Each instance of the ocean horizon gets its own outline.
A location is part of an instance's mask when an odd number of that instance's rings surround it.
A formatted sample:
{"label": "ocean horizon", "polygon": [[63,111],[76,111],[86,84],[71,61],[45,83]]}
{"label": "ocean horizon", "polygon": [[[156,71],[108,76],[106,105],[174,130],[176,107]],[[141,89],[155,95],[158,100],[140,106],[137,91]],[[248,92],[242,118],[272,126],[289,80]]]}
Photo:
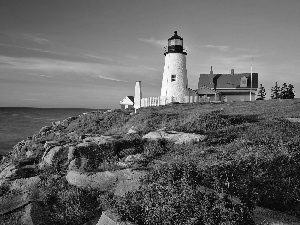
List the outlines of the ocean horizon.
{"label": "ocean horizon", "polygon": [[78,116],[86,112],[95,111],[97,110],[104,111],[108,109],[101,109],[79,108],[46,108],[24,107],[0,107],[0,155],[5,155],[12,150],[14,145],[38,132],[42,127],[46,126],[50,126],[52,122],[61,121],[71,116]]}

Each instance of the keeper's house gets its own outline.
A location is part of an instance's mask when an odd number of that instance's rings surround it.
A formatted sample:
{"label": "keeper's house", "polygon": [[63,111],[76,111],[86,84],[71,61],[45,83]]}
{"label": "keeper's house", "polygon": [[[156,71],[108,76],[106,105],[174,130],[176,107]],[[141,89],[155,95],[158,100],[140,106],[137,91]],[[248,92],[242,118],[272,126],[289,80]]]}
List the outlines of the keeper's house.
{"label": "keeper's house", "polygon": [[120,102],[121,109],[130,109],[134,107],[134,96],[127,96],[121,101]]}
{"label": "keeper's house", "polygon": [[[227,102],[234,101],[254,101],[255,97],[258,87],[258,73],[252,73],[252,82],[251,79],[251,73],[239,73],[235,74],[233,68],[230,74],[213,74],[212,67],[211,68],[210,74],[200,74],[197,92],[201,96],[208,96],[206,97],[213,96],[210,98],[216,101],[223,101]],[[250,97],[250,91],[251,93],[251,100]]]}

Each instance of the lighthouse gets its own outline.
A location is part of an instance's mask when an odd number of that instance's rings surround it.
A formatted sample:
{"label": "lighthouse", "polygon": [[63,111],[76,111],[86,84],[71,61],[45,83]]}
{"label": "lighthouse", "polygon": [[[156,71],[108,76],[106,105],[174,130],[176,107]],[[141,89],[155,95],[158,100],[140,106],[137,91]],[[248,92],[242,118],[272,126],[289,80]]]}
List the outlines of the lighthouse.
{"label": "lighthouse", "polygon": [[161,93],[161,97],[165,97],[170,100],[171,98],[176,99],[175,101],[179,102],[183,102],[184,97],[189,95],[188,86],[187,72],[186,65],[186,57],[187,53],[183,50],[183,38],[177,35],[177,31],[175,31],[173,36],[168,39],[168,45],[166,50],[164,54],[165,56],[165,62],[163,75]]}

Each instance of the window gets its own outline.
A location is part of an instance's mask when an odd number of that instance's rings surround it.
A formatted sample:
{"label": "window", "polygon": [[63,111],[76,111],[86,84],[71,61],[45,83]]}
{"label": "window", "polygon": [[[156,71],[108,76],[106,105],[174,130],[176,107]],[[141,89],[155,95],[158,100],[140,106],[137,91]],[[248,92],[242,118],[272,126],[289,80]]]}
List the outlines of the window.
{"label": "window", "polygon": [[247,87],[247,78],[245,76],[241,78],[240,83],[240,87]]}
{"label": "window", "polygon": [[182,40],[178,39],[175,39],[175,45],[182,45]]}
{"label": "window", "polygon": [[176,80],[176,75],[171,75],[171,82],[177,81]]}

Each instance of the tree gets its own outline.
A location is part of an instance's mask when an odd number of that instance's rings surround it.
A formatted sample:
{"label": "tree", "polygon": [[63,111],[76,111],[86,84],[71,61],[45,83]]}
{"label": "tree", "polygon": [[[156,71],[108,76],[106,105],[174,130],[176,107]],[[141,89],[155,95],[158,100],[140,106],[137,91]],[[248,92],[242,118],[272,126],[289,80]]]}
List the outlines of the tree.
{"label": "tree", "polygon": [[293,90],[294,86],[291,84],[289,84],[287,90],[288,94],[288,98],[290,99],[294,99],[295,95]]}
{"label": "tree", "polygon": [[260,86],[258,90],[256,100],[264,100],[266,94],[265,89],[262,85],[261,83]]}
{"label": "tree", "polygon": [[282,88],[281,86],[280,98],[283,99],[288,99],[289,96],[288,91],[288,87],[286,83],[283,83]]}
{"label": "tree", "polygon": [[277,83],[276,81],[274,88],[273,86],[271,89],[271,99],[276,99],[280,98],[280,88]]}

